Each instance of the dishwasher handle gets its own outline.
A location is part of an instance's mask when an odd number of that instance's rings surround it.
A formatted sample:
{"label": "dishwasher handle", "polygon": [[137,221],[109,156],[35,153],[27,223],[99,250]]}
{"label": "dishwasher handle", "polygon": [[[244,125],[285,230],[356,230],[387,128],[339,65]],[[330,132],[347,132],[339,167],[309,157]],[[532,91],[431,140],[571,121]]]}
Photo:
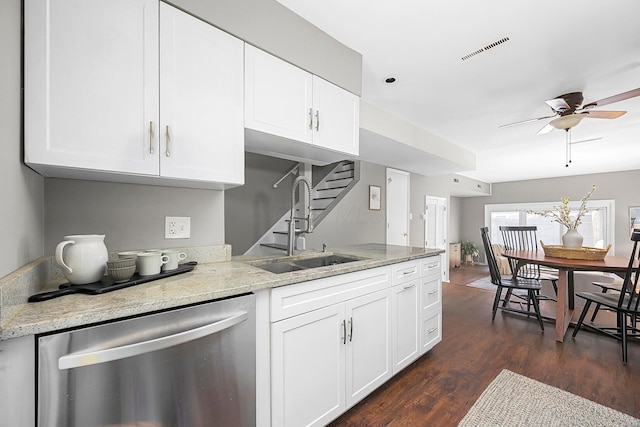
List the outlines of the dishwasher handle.
{"label": "dishwasher handle", "polygon": [[139,355],[171,347],[222,331],[248,319],[248,312],[241,312],[230,317],[217,322],[205,325],[197,328],[167,336],[146,341],[96,351],[72,353],[59,358],[57,367],[61,370],[93,365],[122,359]]}

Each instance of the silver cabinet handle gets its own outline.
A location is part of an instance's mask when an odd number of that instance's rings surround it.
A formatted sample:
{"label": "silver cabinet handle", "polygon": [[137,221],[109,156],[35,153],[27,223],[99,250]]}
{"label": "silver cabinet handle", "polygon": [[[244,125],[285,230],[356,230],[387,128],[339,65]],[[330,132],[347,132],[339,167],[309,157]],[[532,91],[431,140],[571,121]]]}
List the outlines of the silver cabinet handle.
{"label": "silver cabinet handle", "polygon": [[413,270],[403,272],[403,275],[407,275],[416,273],[416,270],[415,269],[411,269]]}
{"label": "silver cabinet handle", "polygon": [[416,285],[414,282],[413,284],[405,286],[404,287],[405,290],[410,289],[415,287]]}
{"label": "silver cabinet handle", "polygon": [[241,312],[233,316],[214,323],[208,324],[197,328],[167,336],[146,341],[95,351],[74,353],[60,357],[58,363],[59,370],[69,369],[103,363],[122,359],[171,347],[222,331],[248,319],[248,312]]}
{"label": "silver cabinet handle", "polygon": [[166,141],[165,145],[166,145],[165,149],[165,153],[166,157],[170,157],[171,156],[170,149],[170,144],[171,140],[170,135],[170,129],[168,125],[166,127]]}
{"label": "silver cabinet handle", "polygon": [[431,264],[426,267],[429,269],[430,269],[438,267],[438,264],[436,263],[432,264]]}
{"label": "silver cabinet handle", "polygon": [[431,295],[435,294],[439,291],[437,289],[435,290],[429,291],[428,294]]}
{"label": "silver cabinet handle", "polygon": [[353,334],[353,318],[350,318],[349,322],[350,326],[349,341],[350,342],[352,342]]}
{"label": "silver cabinet handle", "polygon": [[429,334],[434,332],[437,331],[438,328],[436,327],[433,328],[428,330],[428,332]]}
{"label": "silver cabinet handle", "polygon": [[343,320],[342,324],[343,330],[343,337],[342,335],[343,344],[346,344],[346,320]]}
{"label": "silver cabinet handle", "polygon": [[311,107],[309,110],[309,129],[313,130],[313,110]]}
{"label": "silver cabinet handle", "polygon": [[315,115],[316,117],[316,131],[319,131],[320,122],[319,115],[319,110],[317,110]]}
{"label": "silver cabinet handle", "polygon": [[155,136],[154,125],[153,121],[150,121],[150,133],[149,150],[150,154],[154,154],[155,148]]}

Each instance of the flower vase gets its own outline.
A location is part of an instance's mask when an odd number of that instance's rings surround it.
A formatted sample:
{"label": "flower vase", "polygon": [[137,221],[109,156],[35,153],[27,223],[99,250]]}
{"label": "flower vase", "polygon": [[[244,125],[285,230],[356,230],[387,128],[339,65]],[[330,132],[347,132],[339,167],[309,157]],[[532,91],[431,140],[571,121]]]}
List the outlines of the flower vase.
{"label": "flower vase", "polygon": [[568,248],[581,248],[583,241],[583,236],[579,234],[576,228],[569,228],[562,238],[563,247]]}

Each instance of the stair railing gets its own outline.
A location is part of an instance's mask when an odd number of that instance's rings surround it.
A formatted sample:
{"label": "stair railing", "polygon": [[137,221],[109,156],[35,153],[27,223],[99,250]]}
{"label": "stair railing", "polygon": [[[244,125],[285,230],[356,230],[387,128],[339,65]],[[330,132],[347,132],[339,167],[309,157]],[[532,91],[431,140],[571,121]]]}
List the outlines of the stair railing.
{"label": "stair railing", "polygon": [[296,164],[289,170],[285,173],[283,177],[280,178],[277,182],[273,184],[273,188],[277,188],[280,183],[286,178],[290,175],[293,174],[298,175],[299,171],[299,164]]}

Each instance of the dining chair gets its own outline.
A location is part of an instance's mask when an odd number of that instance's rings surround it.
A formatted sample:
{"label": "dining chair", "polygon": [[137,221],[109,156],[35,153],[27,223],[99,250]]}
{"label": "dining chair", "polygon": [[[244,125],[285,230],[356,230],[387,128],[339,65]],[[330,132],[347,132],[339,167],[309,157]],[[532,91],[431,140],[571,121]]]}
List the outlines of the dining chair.
{"label": "dining chair", "polygon": [[[484,226],[481,230],[481,235],[491,277],[491,281],[497,288],[492,309],[492,321],[494,321],[497,310],[500,309],[504,311],[525,314],[528,316],[535,315],[543,332],[544,328],[538,300],[541,287],[539,280],[509,276],[502,276],[500,273],[489,235],[489,228]],[[513,296],[526,302],[527,309],[523,309],[523,303],[519,301],[515,302],[510,300]],[[515,290],[524,290],[527,294],[520,295],[513,292]],[[520,308],[515,308],[509,304],[516,304]],[[507,290],[503,299],[502,295],[503,290]],[[533,313],[531,310],[531,305],[533,308]]]}
{"label": "dining chair", "polygon": [[[620,292],[623,284],[623,279],[615,279],[614,281],[610,282],[597,281],[593,281],[592,284],[596,286],[601,288],[601,293],[606,293],[610,291]],[[601,306],[598,302],[594,309],[594,311],[591,317],[591,322],[594,321],[601,307]]]}
{"label": "dining chair", "polygon": [[585,299],[586,303],[581,313],[572,335],[574,338],[579,331],[589,308],[593,302],[616,312],[616,327],[598,327],[592,324],[588,325],[597,330],[621,341],[623,363],[627,364],[627,345],[629,337],[640,337],[640,331],[637,327],[637,319],[640,314],[639,307],[640,299],[637,286],[640,275],[640,269],[639,265],[640,259],[640,231],[634,231],[631,237],[633,246],[623,283],[620,292],[613,293],[591,292],[579,292],[575,294],[579,297]]}
{"label": "dining chair", "polygon": [[[515,250],[538,251],[537,226],[499,226],[502,236],[505,250]],[[524,264],[517,269],[516,276],[521,278],[534,279],[539,281],[546,280],[551,282],[557,298],[557,287],[558,277],[551,274],[542,273],[539,264]],[[509,259],[512,272],[516,271],[517,265],[517,261],[513,259]],[[540,299],[555,300],[557,299],[548,296],[540,295]]]}

